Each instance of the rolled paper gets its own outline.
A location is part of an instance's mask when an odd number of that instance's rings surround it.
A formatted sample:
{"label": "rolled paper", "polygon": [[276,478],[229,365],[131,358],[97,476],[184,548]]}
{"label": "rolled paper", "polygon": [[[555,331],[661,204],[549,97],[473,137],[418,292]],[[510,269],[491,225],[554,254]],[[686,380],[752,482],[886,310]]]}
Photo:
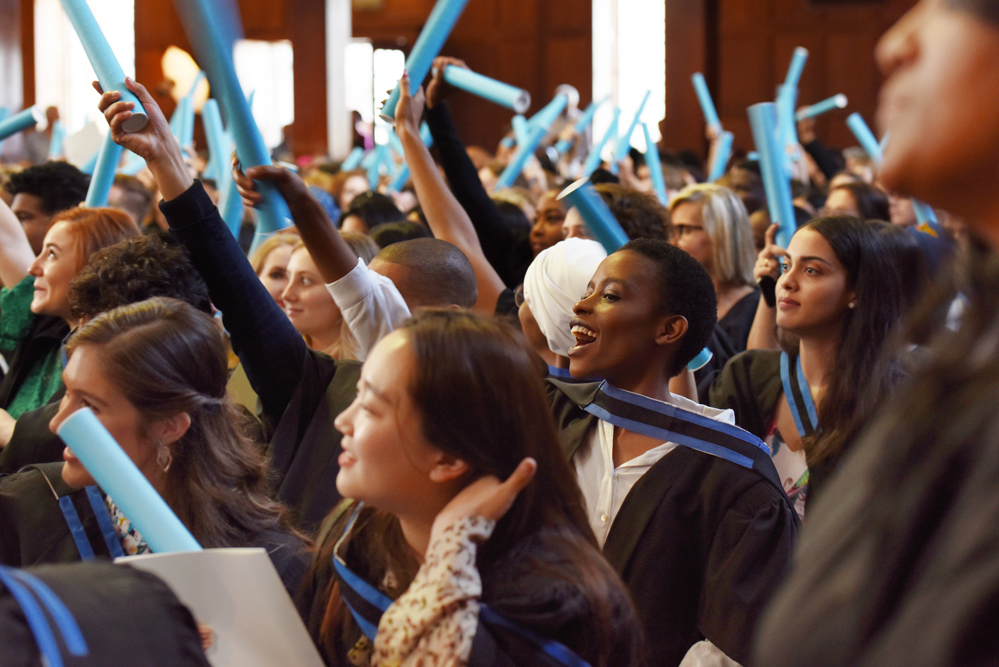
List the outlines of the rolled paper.
{"label": "rolled paper", "polygon": [[357,168],[360,164],[365,155],[365,152],[363,148],[355,146],[341,164],[341,171],[351,171]]}
{"label": "rolled paper", "polygon": [[[438,0],[428,18],[407,59],[405,65],[412,86],[419,86],[430,70],[433,61],[437,56],[453,30],[455,25],[468,3],[468,0]],[[387,123],[394,124],[396,107],[400,96],[398,83],[379,113]]]}
{"label": "rolled paper", "polygon": [[808,49],[799,46],[794,49],[791,62],[785,80],[784,85],[792,88],[797,89],[803,70],[809,55]]}
{"label": "rolled paper", "polygon": [[98,149],[84,164],[80,166],[80,171],[84,173],[89,175],[93,174],[99,156],[102,150]]}
{"label": "rolled paper", "polygon": [[203,549],[189,531],[89,408],[82,408],[65,419],[58,429],[58,434],[77,457],[96,482],[121,510],[154,553],[197,551]]}
{"label": "rolled paper", "polygon": [[201,114],[209,150],[209,162],[206,172],[206,176],[215,180],[221,188],[220,181],[230,174],[230,159],[231,149],[230,145],[226,140],[221,114],[216,100],[209,98],[203,105]]}
{"label": "rolled paper", "polygon": [[714,182],[724,176],[729,159],[731,155],[734,138],[734,133],[727,131],[723,131],[719,139],[709,172],[708,182]]}
{"label": "rolled paper", "polygon": [[66,132],[64,124],[57,119],[53,124],[50,140],[49,153],[49,159],[57,159],[63,156],[63,148]]}
{"label": "rolled paper", "polygon": [[841,109],[846,107],[848,103],[847,97],[841,93],[820,102],[803,108],[796,112],[795,117],[796,122],[820,115],[836,109]]}
{"label": "rolled paper", "polygon": [[542,126],[533,127],[529,138],[523,145],[518,146],[517,150],[509,163],[499,177],[494,186],[494,192],[509,188],[519,176],[541,142],[547,134],[547,130]]}
{"label": "rolled paper", "polygon": [[130,102],[135,105],[130,118],[121,125],[124,132],[137,132],[147,125],[148,118],[140,102],[125,86],[125,74],[85,0],[61,0],[64,11],[72,24],[83,46],[87,56],[104,91],[119,91],[121,101]]}
{"label": "rolled paper", "polygon": [[668,207],[668,194],[666,189],[659,155],[658,146],[651,140],[651,136],[646,123],[641,123],[646,143],[645,162],[649,169],[650,177],[653,186],[653,190],[661,204]]}
{"label": "rolled paper", "polygon": [[36,126],[39,121],[39,110],[35,107],[31,107],[17,113],[0,123],[0,140],[5,139],[12,135]]}
{"label": "rolled paper", "polygon": [[794,215],[789,180],[783,164],[781,147],[777,139],[777,121],[775,105],[771,103],[762,103],[749,106],[748,114],[753,137],[760,159],[760,166],[771,220],[779,225],[776,240],[778,245],[786,248],[796,229],[796,221]]}
{"label": "rolled paper", "polygon": [[692,76],[692,80],[707,126],[713,128],[718,132],[721,128],[721,124],[707,84],[702,73],[698,72]]}
{"label": "rolled paper", "polygon": [[542,127],[547,133],[555,122],[565,109],[568,104],[569,96],[563,93],[557,95],[544,107],[528,120],[528,123],[531,128],[538,127]]}
{"label": "rolled paper", "polygon": [[123,147],[114,142],[110,130],[105,137],[101,147],[94,171],[91,178],[84,206],[94,208],[103,207],[107,205],[109,193],[113,184],[118,165],[123,151]]}
{"label": "rolled paper", "polygon": [[[224,29],[227,19],[224,10],[211,0],[174,0],[174,4],[199,63],[207,75],[210,84],[226,119],[236,147],[237,156],[243,168],[271,165],[270,155],[252,115],[249,104],[240,85],[234,68],[231,41],[232,31]],[[264,198],[257,208],[259,221],[258,234],[270,234],[290,224],[290,214],[287,205],[272,182],[258,181],[255,188]]]}
{"label": "rolled paper", "polygon": [[511,124],[513,129],[516,145],[524,145],[529,141],[531,133],[531,128],[524,116],[517,114],[511,120]]}
{"label": "rolled paper", "polygon": [[609,254],[614,252],[630,240],[605,202],[587,178],[581,178],[569,186],[558,195],[557,200],[566,199],[572,207],[576,208],[596,240],[601,243]]}
{"label": "rolled paper", "polygon": [[695,372],[703,367],[713,358],[713,354],[710,349],[705,348],[700,352],[687,364],[687,369],[693,372]]}
{"label": "rolled paper", "polygon": [[574,137],[561,140],[555,144],[555,149],[560,155],[565,153],[572,145],[576,135],[581,135],[592,122],[596,112],[603,103],[610,99],[610,96],[606,96],[601,100],[592,102],[576,121],[573,129]]}
{"label": "rolled paper", "polygon": [[855,112],[848,116],[846,122],[860,144],[870,157],[876,168],[880,168],[883,163],[883,153],[877,140],[860,114]]}
{"label": "rolled paper", "polygon": [[619,119],[621,113],[620,109],[615,109],[613,118],[610,125],[599,143],[595,145],[588,155],[583,167],[583,176],[587,178],[601,165],[601,154],[604,148],[612,138],[616,138]]}
{"label": "rolled paper", "polygon": [[614,158],[615,163],[620,162],[629,152],[631,145],[631,137],[641,120],[641,115],[652,91],[647,91],[644,96],[633,119],[631,124],[627,130],[619,139]]}
{"label": "rolled paper", "polygon": [[472,71],[466,68],[449,65],[444,69],[444,78],[450,85],[488,100],[496,104],[512,109],[515,113],[522,114],[530,107],[531,98],[529,92],[511,85]]}

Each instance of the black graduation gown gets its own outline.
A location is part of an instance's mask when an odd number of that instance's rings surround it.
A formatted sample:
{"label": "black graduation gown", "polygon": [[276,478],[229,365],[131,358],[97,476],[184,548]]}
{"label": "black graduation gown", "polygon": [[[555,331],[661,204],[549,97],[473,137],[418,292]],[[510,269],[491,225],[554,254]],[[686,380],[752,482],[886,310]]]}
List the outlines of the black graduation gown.
{"label": "black graduation gown", "polygon": [[17,419],[10,441],[0,452],[0,475],[13,474],[25,466],[43,463],[61,461],[65,445],[60,438],[49,429],[49,423],[58,411],[60,402],[56,401],[42,407],[24,413]]}
{"label": "black graduation gown", "polygon": [[[61,478],[62,463],[48,463],[31,467],[12,475],[0,478],[0,564],[19,567],[51,563],[67,563],[79,561],[81,556],[57,499],[67,495],[72,501],[96,559],[111,559],[111,555],[85,491],[71,489]],[[304,551],[304,546],[297,537],[280,531],[271,531],[255,540],[257,545],[266,549],[289,594],[295,594],[307,569],[308,558]]]}
{"label": "black graduation gown", "polygon": [[[681,445],[659,460],[630,490],[612,526],[602,551],[629,589],[644,627],[646,665],[678,665],[692,645],[706,637],[731,658],[743,664],[748,663],[755,626],[767,603],[790,569],[799,520],[779,482],[770,457],[760,448],[753,470]],[[548,380],[549,393],[562,447],[570,459],[589,436],[598,419],[582,409],[595,398],[600,383],[569,384]],[[760,474],[757,469],[770,470],[771,475]]]}
{"label": "black graduation gown", "polygon": [[750,350],[733,357],[726,365],[721,374],[711,387],[706,404],[719,409],[733,409],[737,426],[762,439],[766,438],[775,416],[778,402],[783,393],[780,366],[781,350]]}
{"label": "black graduation gown", "polygon": [[[7,409],[16,396],[24,382],[31,374],[36,364],[54,352],[59,350],[65,337],[69,334],[70,328],[62,318],[51,316],[38,316],[32,326],[30,333],[15,350],[8,361],[10,369],[0,382],[0,408]],[[60,398],[62,390],[55,395]]]}

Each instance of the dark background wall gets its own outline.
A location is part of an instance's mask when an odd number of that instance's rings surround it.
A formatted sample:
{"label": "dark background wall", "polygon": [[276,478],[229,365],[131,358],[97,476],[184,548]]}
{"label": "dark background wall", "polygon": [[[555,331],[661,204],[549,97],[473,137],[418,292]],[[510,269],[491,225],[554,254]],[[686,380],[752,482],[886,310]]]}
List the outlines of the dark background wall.
{"label": "dark background wall", "polygon": [[[774,99],[776,86],[783,80],[794,46],[805,46],[811,53],[801,84],[801,103],[810,103],[840,92],[848,96],[851,107],[872,123],[880,77],[872,56],[878,38],[915,0],[891,0],[817,3],[812,0],[666,0],[666,116],[660,124],[666,146],[704,149],[703,122],[689,79],[693,72],[704,71],[724,125],[736,133],[736,147],[752,148],[745,110],[752,103]],[[546,103],[557,85],[568,82],[580,90],[582,105],[591,99],[591,0],[471,0],[443,52],[466,60],[473,69],[530,90],[533,100],[532,113]],[[295,106],[294,149],[301,154],[326,152],[324,0],[238,0],[247,38],[292,40],[295,54]],[[23,86],[24,104],[34,103],[34,80],[31,0],[0,0],[0,12],[13,19],[0,25],[0,103],[17,107],[18,87]],[[136,0],[136,77],[153,85],[163,80],[159,59],[170,44],[190,49],[172,4],[166,0]],[[353,35],[370,38],[377,47],[410,49],[432,7],[434,0],[384,0],[378,9],[354,9]],[[494,147],[510,115],[507,111],[465,95],[453,109],[465,142]],[[854,143],[843,121],[846,112],[833,112],[819,122],[819,134],[836,147]],[[168,115],[174,104],[163,90],[157,96]]]}

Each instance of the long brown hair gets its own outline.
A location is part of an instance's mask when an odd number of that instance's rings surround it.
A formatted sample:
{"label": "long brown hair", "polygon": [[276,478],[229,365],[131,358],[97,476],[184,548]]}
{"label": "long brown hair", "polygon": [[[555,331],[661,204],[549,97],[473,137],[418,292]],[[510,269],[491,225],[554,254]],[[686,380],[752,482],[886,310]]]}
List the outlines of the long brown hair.
{"label": "long brown hair", "polygon": [[250,546],[265,533],[274,530],[289,531],[291,526],[286,508],[270,498],[267,460],[242,432],[242,416],[226,394],[227,355],[222,333],[211,317],[180,301],[158,297],[105,312],[81,327],[68,342],[69,353],[81,345],[99,346],[104,373],[138,411],[145,426],[186,411],[192,422],[184,435],[170,446],[172,460],[167,476],[164,498],[204,548]]}
{"label": "long brown hair", "polygon": [[[537,460],[537,473],[496,526],[491,538],[478,548],[477,565],[484,574],[526,539],[544,533],[543,544],[563,556],[557,567],[539,562],[536,567],[552,580],[566,583],[585,594],[595,621],[587,634],[585,656],[595,665],[609,664],[621,618],[614,606],[613,586],[622,586],[600,553],[587,519],[583,498],[567,458],[562,454],[537,360],[522,337],[500,322],[465,311],[444,309],[422,311],[402,327],[410,339],[415,362],[408,393],[422,416],[423,437],[434,446],[466,462],[472,471],[468,482],[485,474],[507,479],[522,459],[529,456]],[[388,548],[394,574],[405,573],[408,578],[400,583],[403,592],[418,568],[392,517],[372,511],[367,518],[377,529],[378,546],[355,547],[357,556],[363,558],[366,551]],[[348,620],[335,584],[331,584],[321,636],[329,655],[341,650],[336,641]],[[333,540],[327,540],[317,562],[326,566],[332,556]],[[373,570],[366,574],[372,582],[385,572]],[[350,550],[349,537],[343,548]]]}

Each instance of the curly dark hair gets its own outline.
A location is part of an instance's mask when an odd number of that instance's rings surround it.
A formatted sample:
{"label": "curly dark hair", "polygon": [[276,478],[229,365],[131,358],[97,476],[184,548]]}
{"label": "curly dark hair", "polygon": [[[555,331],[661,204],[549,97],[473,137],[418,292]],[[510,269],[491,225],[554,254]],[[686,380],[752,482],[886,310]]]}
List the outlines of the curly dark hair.
{"label": "curly dark hair", "polygon": [[663,240],[644,238],[631,241],[623,246],[618,252],[629,250],[636,252],[653,261],[658,266],[657,286],[663,312],[684,317],[687,321],[688,329],[680,343],[669,372],[672,377],[678,374],[708,343],[717,321],[717,298],[711,277],[698,261],[684,251]]}
{"label": "curly dark hair", "polygon": [[337,227],[342,227],[344,220],[349,216],[354,216],[363,221],[370,231],[379,225],[394,222],[404,222],[408,219],[396,206],[390,197],[380,193],[368,191],[360,194],[355,197],[347,210],[343,211],[337,223]]}
{"label": "curly dark hair", "polygon": [[5,190],[12,195],[28,194],[39,198],[43,211],[50,215],[75,207],[86,199],[91,178],[69,163],[60,161],[50,161],[41,165],[33,166],[16,173],[11,174]]}
{"label": "curly dark hair", "polygon": [[633,240],[642,238],[669,240],[671,225],[669,212],[654,196],[613,183],[602,183],[595,186],[629,238]]}
{"label": "curly dark hair", "polygon": [[206,285],[190,259],[187,250],[166,235],[153,234],[125,240],[105,248],[93,254],[86,265],[70,284],[70,306],[72,315],[77,318],[88,319],[115,308],[155,297],[167,297],[183,301],[210,315],[213,311]]}

